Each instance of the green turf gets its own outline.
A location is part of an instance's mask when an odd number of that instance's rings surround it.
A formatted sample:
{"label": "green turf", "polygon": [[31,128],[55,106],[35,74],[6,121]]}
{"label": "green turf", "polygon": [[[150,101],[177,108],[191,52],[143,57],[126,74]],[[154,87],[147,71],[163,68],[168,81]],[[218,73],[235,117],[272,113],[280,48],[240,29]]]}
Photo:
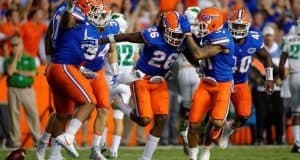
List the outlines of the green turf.
{"label": "green turf", "polygon": [[[290,152],[290,147],[286,146],[282,146],[278,147],[274,146],[261,146],[263,147],[257,146],[235,146],[229,148],[226,150],[222,150],[218,148],[213,148],[211,152],[211,160],[300,160],[300,154],[294,154]],[[187,160],[188,158],[183,153],[180,147],[162,147],[156,151],[154,155],[153,160]],[[143,150],[142,148],[129,148],[121,148],[119,155],[119,160],[138,160],[138,157],[142,154]],[[80,160],[87,160],[89,152],[86,148],[82,150],[79,150],[80,154]],[[34,160],[34,154],[33,150],[27,150],[26,160]],[[6,155],[8,151],[6,150],[0,150],[0,160],[4,160]],[[68,156],[64,151],[64,156],[66,160],[74,160]]]}

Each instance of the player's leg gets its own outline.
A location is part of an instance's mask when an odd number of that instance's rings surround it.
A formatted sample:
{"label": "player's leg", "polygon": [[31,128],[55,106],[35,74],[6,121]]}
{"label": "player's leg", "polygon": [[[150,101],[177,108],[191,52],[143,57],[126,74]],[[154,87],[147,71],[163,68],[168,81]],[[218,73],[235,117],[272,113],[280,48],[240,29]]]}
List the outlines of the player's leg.
{"label": "player's leg", "polygon": [[227,122],[225,126],[219,141],[219,146],[224,149],[227,148],[230,138],[230,136],[236,128],[243,126],[246,122],[251,113],[251,102],[252,100],[250,88],[248,84],[249,83],[244,83],[240,84],[236,84],[234,87],[233,93],[231,95],[231,99],[235,109],[235,112],[236,116],[234,121],[232,122]]}
{"label": "player's leg", "polygon": [[[123,123],[124,113],[120,110],[114,110],[113,116],[114,122],[114,129],[113,136],[112,145],[110,149],[109,157],[112,158],[117,158],[119,146],[120,146],[122,136],[123,132]],[[128,105],[130,100],[131,93],[130,91],[130,87],[127,85],[121,84],[112,90],[112,96],[117,95],[117,94],[122,98],[123,102],[124,103]]]}
{"label": "player's leg", "polygon": [[153,154],[156,149],[164,128],[167,117],[169,110],[169,101],[168,90],[167,86],[166,81],[156,84],[150,84],[151,91],[150,95],[151,101],[151,106],[154,116],[154,126],[153,126],[147,139],[148,139],[145,146],[143,156],[142,154],[141,160],[151,160]]}
{"label": "player's leg", "polygon": [[56,115],[56,113],[54,112],[49,116],[46,126],[45,131],[42,133],[37,145],[36,150],[36,156],[37,160],[43,160],[45,159],[46,149],[51,136],[52,129],[53,127],[52,128]]}
{"label": "player's leg", "polygon": [[118,96],[115,97],[112,103],[113,108],[116,109],[120,109],[125,115],[130,117],[131,119],[132,120],[141,126],[147,126],[151,122],[153,115],[151,105],[150,94],[148,80],[144,79],[143,79],[135,81],[131,85],[131,90],[132,96],[134,103],[134,107],[132,108],[129,106],[123,103],[122,102],[121,98]]}
{"label": "player's leg", "polygon": [[97,102],[96,109],[97,113],[96,117],[94,121],[93,130],[93,136],[92,147],[91,151],[90,158],[95,159],[105,159],[101,152],[101,148],[100,143],[103,132],[107,124],[108,113],[111,107],[109,100],[109,90],[108,85],[104,76],[104,69],[103,69],[98,72],[98,78],[91,81],[91,85],[93,89],[93,92],[96,98]]}
{"label": "player's leg", "polygon": [[300,87],[299,74],[293,74],[289,76],[290,80],[290,88],[292,96],[291,98],[292,104],[292,124],[293,128],[294,144],[292,151],[294,153],[300,153],[300,98],[299,100],[300,94]]}
{"label": "player's leg", "polygon": [[189,159],[192,160],[197,160],[198,150],[199,135],[200,123],[204,117],[207,112],[212,100],[209,91],[210,86],[204,82],[200,82],[200,83],[193,96],[190,110],[189,119],[188,137],[189,153]]}
{"label": "player's leg", "polygon": [[183,68],[179,70],[178,77],[178,81],[181,94],[182,98],[182,102],[180,112],[180,134],[182,138],[183,142],[183,149],[186,154],[188,154],[188,144],[187,140],[188,124],[188,116],[192,97],[195,90],[198,85],[199,81],[199,77],[194,68],[192,67],[188,67],[190,68]]}
{"label": "player's leg", "polygon": [[[66,101],[62,98],[67,98],[67,100],[71,100],[78,104],[78,108],[77,112],[73,115],[73,119],[70,121],[69,125],[66,130],[62,135],[57,136],[56,142],[61,145],[74,157],[78,157],[79,155],[75,148],[73,144],[75,135],[81,126],[82,122],[86,120],[90,115],[94,108],[94,104],[97,102],[93,94],[92,89],[89,82],[79,71],[76,67],[69,65],[55,64],[51,64],[48,70],[47,74],[47,78],[48,82],[52,88],[55,88],[56,93],[60,93],[63,97],[57,98],[61,101]],[[57,112],[57,118],[56,120],[63,116]]]}
{"label": "player's leg", "polygon": [[51,135],[51,147],[50,151],[49,160],[53,160],[57,159],[59,160],[63,159],[61,152],[61,145],[58,144],[54,141],[56,141],[56,137],[64,132],[67,122],[70,120],[73,113],[73,108],[74,104],[72,100],[67,100],[67,97],[66,97],[59,92],[57,92],[54,88],[53,91],[53,99],[56,112],[52,114],[48,122],[46,129]]}

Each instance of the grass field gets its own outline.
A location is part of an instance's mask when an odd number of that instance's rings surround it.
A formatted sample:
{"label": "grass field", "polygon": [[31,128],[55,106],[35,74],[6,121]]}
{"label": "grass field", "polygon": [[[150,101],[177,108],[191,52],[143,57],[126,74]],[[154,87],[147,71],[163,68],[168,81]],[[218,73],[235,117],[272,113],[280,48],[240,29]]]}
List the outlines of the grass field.
{"label": "grass field", "polygon": [[[233,146],[226,150],[222,150],[216,147],[212,149],[211,154],[211,160],[300,160],[300,154],[294,154],[290,152],[291,147],[289,146]],[[188,160],[187,156],[182,152],[181,147],[160,147],[154,154],[153,160]],[[119,155],[119,160],[137,160],[142,153],[144,148],[137,147],[139,148],[133,147],[126,147],[121,149]],[[88,149],[79,149],[80,155],[80,160],[88,160],[89,151]],[[26,160],[34,160],[34,151],[31,149],[27,151]],[[0,150],[0,160],[4,160],[9,150]],[[64,152],[64,156],[66,160],[73,160],[73,159]]]}

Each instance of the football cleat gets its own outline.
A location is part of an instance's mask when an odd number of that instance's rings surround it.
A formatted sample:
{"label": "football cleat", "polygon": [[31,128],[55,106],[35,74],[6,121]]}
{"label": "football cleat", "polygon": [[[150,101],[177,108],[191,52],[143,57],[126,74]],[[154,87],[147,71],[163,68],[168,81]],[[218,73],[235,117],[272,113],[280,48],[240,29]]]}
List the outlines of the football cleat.
{"label": "football cleat", "polygon": [[75,158],[78,158],[79,157],[79,153],[76,150],[74,146],[74,136],[64,133],[64,134],[58,136],[55,141],[56,141],[56,143],[60,145],[64,148],[65,148],[68,153]]}
{"label": "football cleat", "polygon": [[118,153],[117,152],[113,152],[109,151],[108,156],[107,154],[106,158],[111,159],[112,159],[116,160],[118,156]]}
{"label": "football cleat", "polygon": [[90,153],[89,158],[92,160],[106,160],[105,156],[101,153],[101,149],[100,146],[96,146],[98,147],[92,147]]}
{"label": "football cleat", "polygon": [[46,149],[47,147],[47,143],[43,142],[44,141],[39,140],[37,145],[35,153],[36,155],[37,160],[45,160]]}
{"label": "football cleat", "polygon": [[138,159],[140,160],[150,160],[152,159],[147,157],[142,156],[142,157]]}
{"label": "football cleat", "polygon": [[61,154],[59,155],[53,156],[49,156],[48,160],[65,160],[63,156]]}
{"label": "football cleat", "polygon": [[231,127],[231,123],[229,122],[228,121],[225,125],[222,133],[219,140],[219,144],[220,148],[225,149],[227,148],[229,143],[230,137],[230,136],[234,131]]}
{"label": "football cleat", "polygon": [[203,147],[202,151],[201,149],[200,160],[209,160],[210,158],[210,151],[209,147]]}
{"label": "football cleat", "polygon": [[292,149],[291,152],[294,153],[300,153],[300,147],[295,144],[294,144]]}

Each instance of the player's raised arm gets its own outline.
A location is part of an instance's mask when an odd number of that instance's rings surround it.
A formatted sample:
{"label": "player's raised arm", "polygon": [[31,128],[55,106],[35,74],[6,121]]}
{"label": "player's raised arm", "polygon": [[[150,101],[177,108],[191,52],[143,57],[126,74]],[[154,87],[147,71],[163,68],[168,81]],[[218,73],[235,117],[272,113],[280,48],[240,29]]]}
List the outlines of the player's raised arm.
{"label": "player's raised arm", "polygon": [[53,23],[51,20],[50,24],[49,24],[47,29],[44,44],[45,42],[45,47],[46,53],[47,55],[51,55],[52,51],[51,36],[53,32]]}
{"label": "player's raised arm", "polygon": [[180,23],[182,30],[185,34],[187,47],[188,47],[193,56],[195,60],[199,60],[211,57],[225,50],[223,46],[219,45],[214,45],[216,44],[206,46],[206,47],[201,48],[194,40],[192,36],[190,24],[188,20],[184,15],[181,19],[180,17]]}
{"label": "player's raised arm", "polygon": [[125,41],[135,43],[145,43],[145,41],[142,36],[142,33],[140,32],[137,32],[133,33],[127,33],[115,35],[110,35],[106,38],[99,39],[99,44],[110,43],[121,42]]}
{"label": "player's raised arm", "polygon": [[74,9],[75,5],[75,1],[69,1],[68,6],[67,4],[67,8],[62,16],[61,21],[59,27],[62,28],[70,28],[75,26],[76,22],[76,21],[75,17],[73,17],[72,13]]}

